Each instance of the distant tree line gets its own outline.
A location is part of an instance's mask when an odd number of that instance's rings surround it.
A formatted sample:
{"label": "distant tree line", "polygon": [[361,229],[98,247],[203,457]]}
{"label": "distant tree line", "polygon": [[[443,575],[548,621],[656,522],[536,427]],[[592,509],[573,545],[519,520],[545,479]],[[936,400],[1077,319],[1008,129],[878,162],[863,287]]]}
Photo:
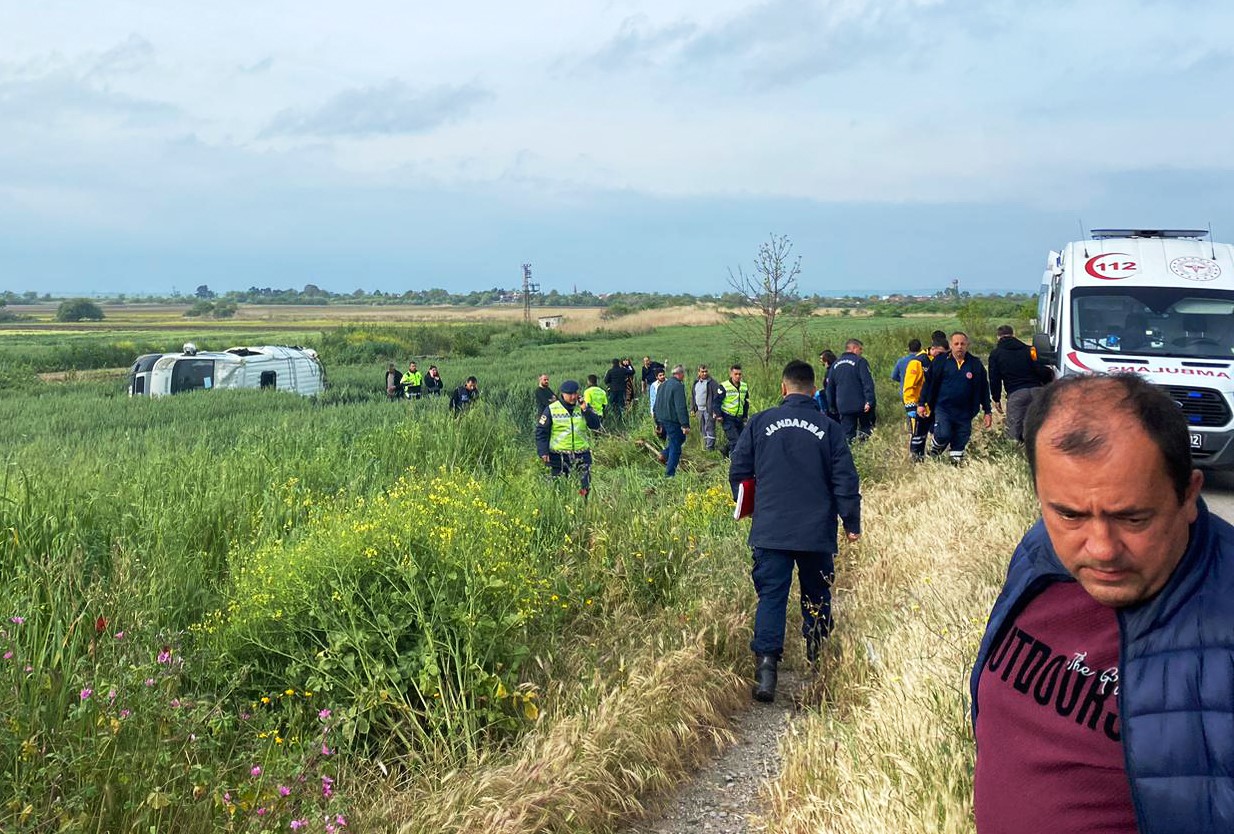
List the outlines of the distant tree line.
{"label": "distant tree line", "polygon": [[[189,296],[116,296],[94,299],[111,303],[191,303],[189,316],[223,318],[233,315],[238,304],[297,305],[434,305],[475,307],[523,305],[520,290],[497,288],[458,293],[439,288],[393,292],[356,290],[350,293],[334,293],[309,283],[301,289],[260,287],[217,294],[203,283]],[[929,296],[903,294],[855,296],[795,295],[791,301],[809,308],[829,308],[891,316],[919,313],[953,314],[973,300],[982,301],[990,317],[1009,316],[1015,311],[1035,303],[1035,294],[1014,292],[985,294],[942,290]],[[606,319],[661,308],[709,303],[734,310],[748,307],[751,298],[730,289],[726,293],[697,295],[682,293],[626,292],[599,294],[587,291],[564,293],[554,290],[534,296],[533,307],[603,307]],[[62,300],[45,293],[4,291],[0,293],[0,306],[42,303]]]}

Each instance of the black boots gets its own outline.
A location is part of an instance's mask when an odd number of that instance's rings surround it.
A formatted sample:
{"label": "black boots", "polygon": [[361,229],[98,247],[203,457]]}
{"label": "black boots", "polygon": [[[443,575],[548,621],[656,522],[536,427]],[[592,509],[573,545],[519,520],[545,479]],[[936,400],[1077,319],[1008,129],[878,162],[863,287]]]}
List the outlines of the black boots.
{"label": "black boots", "polygon": [[775,695],[777,676],[778,658],[773,655],[756,655],[755,685],[752,694],[754,699],[761,702],[773,702]]}

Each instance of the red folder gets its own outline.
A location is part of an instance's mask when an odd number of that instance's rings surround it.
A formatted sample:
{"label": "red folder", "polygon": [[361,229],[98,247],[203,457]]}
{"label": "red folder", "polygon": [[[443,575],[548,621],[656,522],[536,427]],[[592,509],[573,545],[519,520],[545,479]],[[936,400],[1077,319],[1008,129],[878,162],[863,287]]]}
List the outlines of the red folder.
{"label": "red folder", "polygon": [[734,519],[741,519],[752,515],[754,507],[755,483],[755,478],[746,478],[739,483],[733,515]]}

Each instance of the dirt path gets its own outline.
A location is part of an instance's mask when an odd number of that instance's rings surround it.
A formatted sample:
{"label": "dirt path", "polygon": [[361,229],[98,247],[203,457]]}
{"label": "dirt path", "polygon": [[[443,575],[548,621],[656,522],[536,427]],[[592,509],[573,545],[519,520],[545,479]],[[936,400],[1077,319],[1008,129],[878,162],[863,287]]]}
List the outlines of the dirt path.
{"label": "dirt path", "polygon": [[800,673],[782,666],[776,700],[771,705],[750,701],[750,707],[734,717],[733,731],[737,738],[736,743],[680,787],[676,793],[664,801],[661,813],[620,830],[620,834],[748,834],[765,831],[758,819],[761,812],[760,793],[764,783],[779,774],[779,740],[797,711],[797,695],[802,685]]}

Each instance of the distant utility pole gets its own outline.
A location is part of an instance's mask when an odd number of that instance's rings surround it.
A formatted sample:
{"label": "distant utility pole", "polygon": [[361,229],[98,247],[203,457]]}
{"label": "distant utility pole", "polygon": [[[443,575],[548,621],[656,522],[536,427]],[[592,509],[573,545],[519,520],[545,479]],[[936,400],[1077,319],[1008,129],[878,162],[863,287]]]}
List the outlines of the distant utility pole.
{"label": "distant utility pole", "polygon": [[953,278],[951,282],[951,293],[954,298],[959,298],[960,294],[959,289],[959,278]]}
{"label": "distant utility pole", "polygon": [[522,294],[523,298],[524,316],[525,323],[530,324],[531,320],[532,295],[539,292],[539,285],[531,281],[531,263],[522,263],[523,275],[523,290]]}

